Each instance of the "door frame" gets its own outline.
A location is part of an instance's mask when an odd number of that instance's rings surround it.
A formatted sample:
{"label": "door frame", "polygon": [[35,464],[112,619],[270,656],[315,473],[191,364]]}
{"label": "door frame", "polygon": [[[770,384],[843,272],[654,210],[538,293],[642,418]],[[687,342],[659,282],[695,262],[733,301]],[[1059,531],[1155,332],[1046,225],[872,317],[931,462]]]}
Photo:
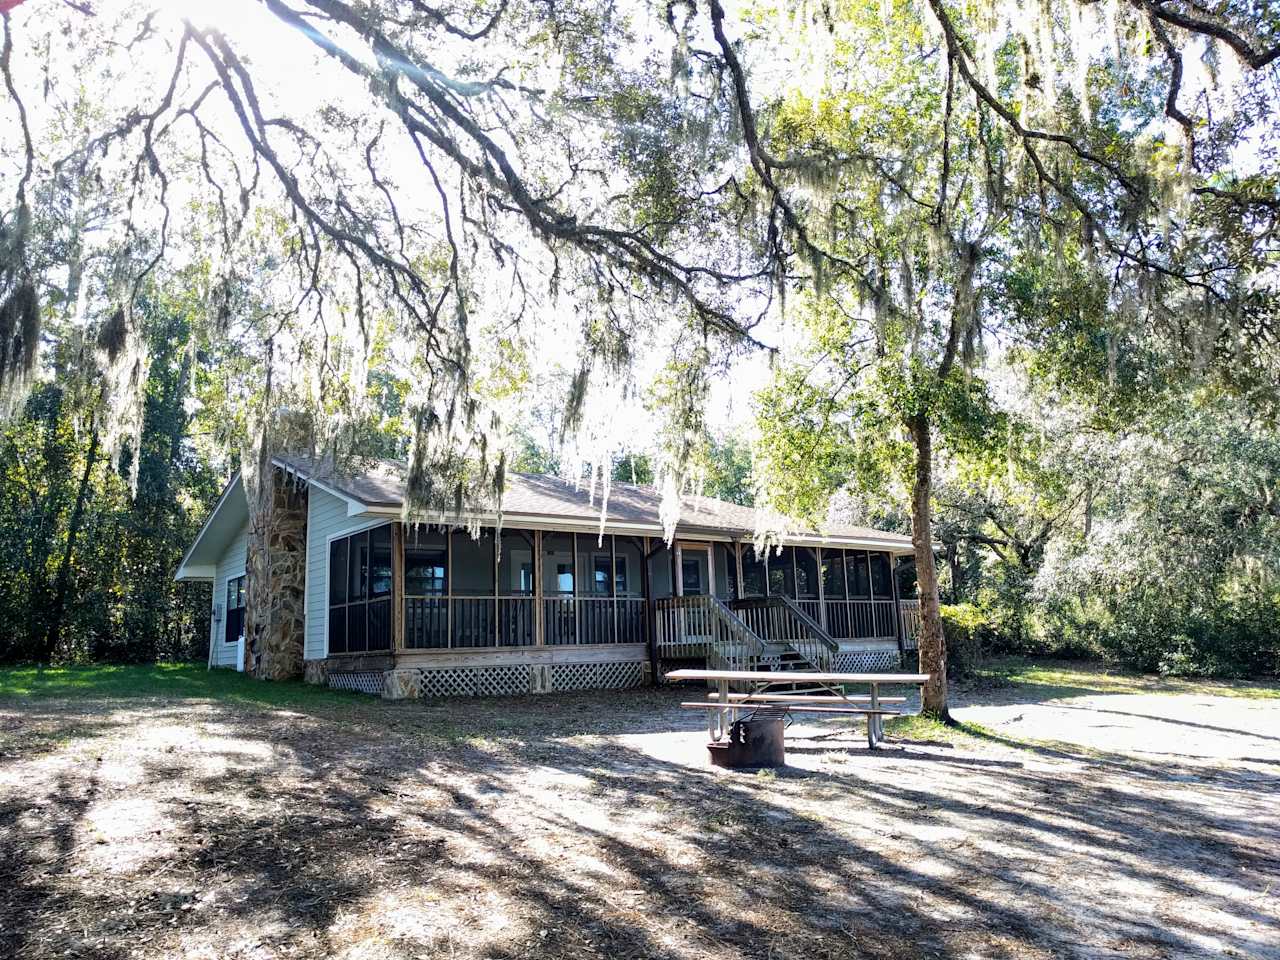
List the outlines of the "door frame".
{"label": "door frame", "polygon": [[705,552],[707,559],[707,574],[706,595],[715,597],[715,584],[714,545],[709,541],[676,540],[674,547],[674,566],[673,577],[675,590],[674,596],[684,596],[683,555],[685,549],[696,552]]}

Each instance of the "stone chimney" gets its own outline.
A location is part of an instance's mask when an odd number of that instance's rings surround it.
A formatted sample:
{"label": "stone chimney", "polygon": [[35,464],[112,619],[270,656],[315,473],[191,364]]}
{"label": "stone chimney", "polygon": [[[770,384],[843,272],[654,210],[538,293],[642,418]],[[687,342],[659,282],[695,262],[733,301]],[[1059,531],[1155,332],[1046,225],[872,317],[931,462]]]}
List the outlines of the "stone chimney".
{"label": "stone chimney", "polygon": [[246,563],[245,672],[261,679],[283,680],[302,677],[305,617],[304,612],[308,503],[307,487],[278,468],[271,468],[270,492],[261,498],[266,508],[251,512]]}

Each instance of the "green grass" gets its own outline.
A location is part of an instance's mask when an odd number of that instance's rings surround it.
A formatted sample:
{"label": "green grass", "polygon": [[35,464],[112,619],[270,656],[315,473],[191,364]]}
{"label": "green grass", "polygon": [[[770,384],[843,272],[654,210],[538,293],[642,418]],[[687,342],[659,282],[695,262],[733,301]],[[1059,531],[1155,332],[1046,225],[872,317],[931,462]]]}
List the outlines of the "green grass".
{"label": "green grass", "polygon": [[1280,683],[1272,681],[1220,680],[1163,677],[1116,670],[1098,663],[1020,658],[1001,658],[988,661],[978,669],[974,687],[1025,687],[1039,699],[1108,694],[1165,693],[1206,695],[1258,699],[1280,699]]}
{"label": "green grass", "polygon": [[208,670],[204,665],[183,664],[122,665],[92,665],[51,668],[33,667],[0,668],[0,698],[124,700],[144,699],[215,700],[249,705],[302,710],[331,707],[346,707],[377,702],[361,694],[308,685],[298,681],[263,683],[227,669]]}

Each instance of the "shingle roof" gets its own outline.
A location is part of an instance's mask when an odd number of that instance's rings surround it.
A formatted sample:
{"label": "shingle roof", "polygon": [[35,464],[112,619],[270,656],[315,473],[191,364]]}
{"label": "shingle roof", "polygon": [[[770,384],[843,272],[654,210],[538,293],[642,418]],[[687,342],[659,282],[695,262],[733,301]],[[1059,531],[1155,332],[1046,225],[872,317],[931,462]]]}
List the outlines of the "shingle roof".
{"label": "shingle roof", "polygon": [[[509,520],[544,518],[595,525],[599,523],[601,490],[598,485],[593,499],[589,484],[580,484],[556,476],[510,473],[502,502],[504,517]],[[331,462],[284,455],[276,460],[302,477],[316,481],[369,508],[402,508],[406,463],[396,460],[364,461],[357,470],[335,471]],[[678,533],[719,533],[738,538],[752,537],[756,529],[756,509],[713,498],[688,494],[682,497],[678,526]],[[613,482],[610,487],[605,525],[637,525],[659,530],[660,491],[652,486]],[[859,526],[832,523],[821,531],[793,532],[782,541],[822,540],[874,544],[894,552],[911,552],[911,539],[903,535]]]}

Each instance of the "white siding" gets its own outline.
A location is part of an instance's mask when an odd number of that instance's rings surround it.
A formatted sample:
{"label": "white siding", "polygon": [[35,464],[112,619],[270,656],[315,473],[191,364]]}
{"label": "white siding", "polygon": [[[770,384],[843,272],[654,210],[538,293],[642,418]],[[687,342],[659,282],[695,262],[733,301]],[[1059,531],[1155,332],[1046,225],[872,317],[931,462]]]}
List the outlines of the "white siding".
{"label": "white siding", "polygon": [[309,490],[308,509],[306,593],[306,621],[304,659],[321,659],[327,655],[326,627],[328,544],[331,537],[378,525],[387,521],[371,519],[368,515],[351,517],[347,513],[348,502],[312,485]]}
{"label": "white siding", "polygon": [[213,604],[222,610],[222,619],[214,619],[211,630],[212,662],[215,666],[235,667],[237,644],[225,642],[226,604],[227,580],[245,574],[248,525],[247,521],[217,560],[213,585]]}

